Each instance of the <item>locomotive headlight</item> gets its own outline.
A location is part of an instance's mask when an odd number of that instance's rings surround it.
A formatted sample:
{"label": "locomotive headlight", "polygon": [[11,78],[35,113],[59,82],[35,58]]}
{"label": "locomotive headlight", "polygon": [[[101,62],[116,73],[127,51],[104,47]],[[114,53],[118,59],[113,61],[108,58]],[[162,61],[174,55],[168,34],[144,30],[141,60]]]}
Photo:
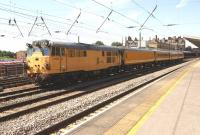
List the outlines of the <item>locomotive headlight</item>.
{"label": "locomotive headlight", "polygon": [[45,66],[46,69],[49,70],[50,70],[50,64],[46,63]]}

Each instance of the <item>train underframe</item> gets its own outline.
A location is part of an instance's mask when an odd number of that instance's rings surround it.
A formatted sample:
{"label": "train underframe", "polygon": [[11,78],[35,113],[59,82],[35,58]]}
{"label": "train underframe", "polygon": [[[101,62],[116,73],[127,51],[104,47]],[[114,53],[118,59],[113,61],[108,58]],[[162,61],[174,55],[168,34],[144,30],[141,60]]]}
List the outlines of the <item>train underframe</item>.
{"label": "train underframe", "polygon": [[179,60],[175,60],[167,61],[169,60],[163,61],[152,62],[146,63],[136,64],[126,65],[116,66],[105,69],[90,71],[81,71],[71,72],[52,74],[35,74],[31,77],[35,83],[42,86],[55,84],[58,85],[66,85],[75,83],[79,81],[87,81],[96,79],[101,77],[111,75],[109,74],[114,74],[125,71],[130,71],[134,70],[141,69],[141,70],[146,68],[163,67],[172,64],[176,64],[182,61],[182,59],[177,59]]}

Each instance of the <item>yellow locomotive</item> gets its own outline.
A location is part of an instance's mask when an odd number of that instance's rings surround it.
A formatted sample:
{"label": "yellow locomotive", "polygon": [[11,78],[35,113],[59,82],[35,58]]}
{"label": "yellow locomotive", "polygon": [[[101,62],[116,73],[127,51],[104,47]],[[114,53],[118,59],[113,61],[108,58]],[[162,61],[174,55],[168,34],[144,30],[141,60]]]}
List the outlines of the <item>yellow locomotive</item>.
{"label": "yellow locomotive", "polygon": [[162,62],[168,62],[183,59],[183,53],[175,51],[165,51],[142,49],[138,49],[126,48],[122,47],[120,48],[108,46],[101,46],[79,43],[75,43],[55,42],[47,40],[40,40],[38,41],[33,41],[33,43],[28,45],[27,55],[28,75],[33,78],[35,78],[35,81],[41,83],[48,80],[53,82],[63,80],[74,80],[77,78],[86,78],[95,75],[100,74],[104,74],[114,72],[131,67],[134,67],[140,65],[150,65]]}

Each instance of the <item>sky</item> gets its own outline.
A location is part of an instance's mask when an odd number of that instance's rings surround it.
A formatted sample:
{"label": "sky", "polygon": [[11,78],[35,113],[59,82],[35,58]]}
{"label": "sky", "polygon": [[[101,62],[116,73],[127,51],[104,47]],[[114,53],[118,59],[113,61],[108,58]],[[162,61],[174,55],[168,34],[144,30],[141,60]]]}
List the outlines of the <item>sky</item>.
{"label": "sky", "polygon": [[[36,0],[32,1],[28,0],[0,0],[0,50],[7,50],[16,52],[17,51],[26,49],[26,43],[31,43],[33,40],[46,39],[69,42],[77,42],[79,36],[80,42],[87,43],[94,43],[99,39],[109,46],[113,41],[123,42],[126,36],[137,37],[138,39],[139,33],[139,29],[154,8],[157,7],[153,14],[145,24],[141,32],[144,40],[154,38],[156,34],[160,38],[171,36],[193,36],[200,37],[199,29],[200,27],[200,18],[199,14],[200,0],[75,0]],[[176,24],[172,26],[165,26],[169,24]],[[104,24],[100,27],[103,21],[106,20]],[[81,16],[75,21],[79,14]],[[70,28],[74,22],[73,28]],[[126,28],[131,26],[135,28]],[[192,44],[187,42],[188,46]],[[100,26],[99,32],[97,30]],[[106,19],[109,14],[111,15]],[[9,26],[9,20],[11,21]],[[35,22],[36,16],[37,20]],[[15,25],[14,19],[16,21]]]}

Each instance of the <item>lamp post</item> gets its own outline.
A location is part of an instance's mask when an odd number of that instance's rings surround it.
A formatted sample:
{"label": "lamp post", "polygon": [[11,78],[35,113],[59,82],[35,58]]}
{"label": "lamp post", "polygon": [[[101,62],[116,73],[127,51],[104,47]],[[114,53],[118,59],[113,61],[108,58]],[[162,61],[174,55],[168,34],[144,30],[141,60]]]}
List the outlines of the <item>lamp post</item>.
{"label": "lamp post", "polygon": [[141,48],[142,35],[141,33],[143,29],[150,30],[150,31],[154,31],[155,30],[145,27],[141,27],[143,28],[139,29],[139,48]]}

